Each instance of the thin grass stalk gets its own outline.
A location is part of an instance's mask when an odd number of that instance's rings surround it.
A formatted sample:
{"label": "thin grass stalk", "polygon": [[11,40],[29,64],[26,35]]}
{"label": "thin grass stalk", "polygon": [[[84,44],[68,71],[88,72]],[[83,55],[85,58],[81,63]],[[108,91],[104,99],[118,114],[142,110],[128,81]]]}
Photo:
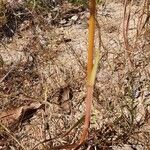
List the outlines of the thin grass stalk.
{"label": "thin grass stalk", "polygon": [[128,36],[129,26],[131,11],[131,7],[133,3],[133,0],[131,1],[129,5],[129,10],[127,14],[128,0],[125,0],[124,8],[123,23],[123,35],[125,47],[126,51],[125,49],[126,60],[129,60],[129,68],[131,69],[133,66],[133,61],[131,57],[133,47],[129,44],[129,40]]}
{"label": "thin grass stalk", "polygon": [[18,140],[13,134],[14,133],[11,133],[9,129],[4,125],[1,123],[0,124],[0,128],[1,126],[3,130],[5,130],[8,135],[19,145],[22,150],[26,150],[26,149]]}
{"label": "thin grass stalk", "polygon": [[[90,14],[89,23],[89,34],[88,45],[89,43],[88,50],[88,56],[87,73],[87,93],[85,101],[85,120],[83,130],[80,141],[80,144],[84,143],[86,140],[88,136],[88,131],[90,124],[91,113],[91,109],[93,97],[93,90],[95,78],[97,69],[98,63],[94,64],[94,66],[93,67],[93,62],[94,44],[95,33],[96,19],[96,0],[90,0],[89,3]],[[99,61],[99,57],[97,57],[96,60],[97,63]]]}
{"label": "thin grass stalk", "polygon": [[96,0],[90,0],[89,3],[90,16],[89,21],[89,29],[88,42],[89,46],[88,44],[88,56],[87,71],[87,81],[89,81],[91,72],[93,67],[93,59],[94,43],[95,27],[95,21],[96,5]]}
{"label": "thin grass stalk", "polygon": [[145,13],[144,14],[145,10],[146,8],[147,10],[147,6],[148,2],[147,0],[144,0],[143,5],[141,9],[142,11],[138,18],[137,27],[136,36],[134,46],[134,48],[136,48],[137,42],[139,37],[140,37],[143,30],[142,30],[144,26],[145,22],[143,23],[142,24],[143,20]]}

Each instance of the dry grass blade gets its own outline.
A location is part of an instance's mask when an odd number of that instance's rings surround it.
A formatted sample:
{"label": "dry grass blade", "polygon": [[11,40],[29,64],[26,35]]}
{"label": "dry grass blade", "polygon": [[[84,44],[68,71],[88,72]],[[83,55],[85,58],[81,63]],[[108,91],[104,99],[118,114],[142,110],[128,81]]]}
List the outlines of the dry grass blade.
{"label": "dry grass blade", "polygon": [[[73,125],[72,125],[68,131],[62,134],[51,139],[48,139],[41,142],[34,146],[32,149],[33,150],[38,146],[41,144],[43,144],[50,141],[61,138],[63,138],[69,134],[73,129],[82,123],[85,117],[84,116],[82,117]],[[54,150],[61,149],[67,149],[74,148],[79,145],[77,142],[76,144],[68,145],[62,145],[51,148]]]}
{"label": "dry grass blade", "polygon": [[0,83],[2,83],[5,78],[12,72],[16,65],[13,65],[7,73],[0,79]]}
{"label": "dry grass blade", "polygon": [[125,47],[126,59],[127,60],[129,60],[129,68],[130,70],[133,66],[133,62],[131,54],[132,56],[132,47],[129,43],[129,38],[128,34],[129,28],[130,19],[131,11],[131,7],[133,4],[133,0],[129,3],[129,8],[127,13],[128,1],[129,0],[125,0],[124,9],[123,24],[123,35]]}
{"label": "dry grass blade", "polygon": [[26,150],[26,149],[18,140],[9,130],[8,128],[1,123],[0,124],[1,130],[5,130],[8,135],[19,145],[22,150]]}

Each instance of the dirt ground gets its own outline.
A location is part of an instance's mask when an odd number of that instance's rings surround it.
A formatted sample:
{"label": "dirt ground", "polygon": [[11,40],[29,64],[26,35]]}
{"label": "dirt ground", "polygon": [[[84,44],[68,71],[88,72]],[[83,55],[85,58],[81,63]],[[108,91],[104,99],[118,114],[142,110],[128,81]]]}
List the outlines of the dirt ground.
{"label": "dirt ground", "polygon": [[[53,11],[43,15],[33,12],[32,15],[22,15],[23,19],[19,20],[16,29],[9,26],[5,26],[1,27],[2,33],[0,49],[0,144],[0,149],[5,150],[17,150],[22,149],[26,150],[55,149],[56,146],[74,143],[79,140],[82,129],[84,110],[84,101],[86,94],[86,70],[87,48],[88,24],[88,18],[89,14],[88,9],[81,6],[74,6],[65,2],[61,7],[56,7]],[[101,28],[102,49],[100,50],[101,58],[95,86],[93,106],[92,107],[92,117],[88,140],[80,149],[87,150],[85,149],[97,150],[101,149],[108,150],[130,150],[134,149],[141,150],[148,150],[150,147],[150,63],[150,23],[140,31],[141,35],[136,39],[138,20],[142,10],[143,2],[141,1],[134,3],[131,8],[131,17],[129,27],[129,43],[133,46],[131,57],[135,66],[131,69],[126,56],[123,34],[123,18],[124,4],[120,1],[107,1],[102,5],[97,5],[97,20]],[[97,28],[95,49],[99,50],[98,45],[99,41]],[[143,15],[142,24],[146,19],[147,15]],[[23,10],[17,10],[18,15]],[[134,47],[135,40],[138,46]],[[70,131],[66,136],[67,131]]]}

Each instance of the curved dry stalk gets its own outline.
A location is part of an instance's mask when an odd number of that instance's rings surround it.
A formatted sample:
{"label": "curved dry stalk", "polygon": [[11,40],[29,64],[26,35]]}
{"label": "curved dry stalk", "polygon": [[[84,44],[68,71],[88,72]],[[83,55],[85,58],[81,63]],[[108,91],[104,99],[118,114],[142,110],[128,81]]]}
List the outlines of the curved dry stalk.
{"label": "curved dry stalk", "polygon": [[87,138],[88,134],[88,130],[90,125],[91,112],[91,108],[93,96],[93,86],[88,86],[87,89],[87,95],[85,101],[86,108],[85,113],[85,119],[84,126],[82,134],[80,141],[80,144],[84,142]]}
{"label": "curved dry stalk", "polygon": [[133,60],[131,58],[132,51],[132,47],[129,43],[128,35],[129,27],[130,17],[131,11],[131,7],[133,3],[133,0],[129,3],[129,9],[127,14],[128,0],[125,0],[124,8],[123,21],[123,37],[126,51],[125,52],[126,56],[126,60],[130,59],[129,60],[129,64],[132,69],[133,64]]}
{"label": "curved dry stalk", "polygon": [[[55,137],[51,139],[47,139],[35,145],[32,149],[32,150],[36,149],[39,145],[52,141],[56,139],[62,138],[66,136],[76,127],[83,122],[84,118],[84,116],[82,116],[74,125],[69,128],[71,129],[68,129],[68,131],[64,133],[62,133],[62,134]],[[59,149],[68,149],[76,147],[80,144],[77,143],[76,144],[68,145],[63,145],[57,146],[52,149],[54,149],[58,150]]]}
{"label": "curved dry stalk", "polygon": [[[98,63],[97,64],[95,63],[93,68],[93,58],[94,46],[95,30],[96,18],[95,20],[96,14],[96,0],[90,0],[89,3],[90,14],[89,23],[89,38],[88,45],[89,43],[88,50],[88,57],[87,74],[87,95],[85,101],[85,120],[82,135],[80,139],[80,144],[84,143],[84,141],[86,141],[88,135],[88,131],[90,124],[91,113],[91,109],[93,97],[93,88],[96,74]],[[97,62],[99,61],[99,57],[97,57],[96,63]],[[98,56],[98,54],[96,55]]]}
{"label": "curved dry stalk", "polygon": [[89,126],[90,126],[91,110],[92,103],[93,97],[93,90],[95,82],[96,77],[96,73],[98,69],[99,59],[100,61],[99,51],[97,51],[95,59],[94,65],[92,69],[89,81],[87,87],[87,95],[85,101],[86,110],[85,113],[85,119],[84,126],[82,134],[80,141],[80,145],[81,144],[87,139]]}

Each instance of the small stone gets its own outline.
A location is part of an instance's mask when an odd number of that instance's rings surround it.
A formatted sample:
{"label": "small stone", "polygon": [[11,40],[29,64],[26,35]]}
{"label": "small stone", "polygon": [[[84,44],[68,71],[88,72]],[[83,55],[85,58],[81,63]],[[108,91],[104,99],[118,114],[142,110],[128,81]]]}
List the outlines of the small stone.
{"label": "small stone", "polygon": [[62,20],[58,23],[62,24],[62,25],[67,23],[68,22],[64,19]]}
{"label": "small stone", "polygon": [[72,22],[73,21],[77,21],[78,17],[79,16],[75,15],[71,17]]}

